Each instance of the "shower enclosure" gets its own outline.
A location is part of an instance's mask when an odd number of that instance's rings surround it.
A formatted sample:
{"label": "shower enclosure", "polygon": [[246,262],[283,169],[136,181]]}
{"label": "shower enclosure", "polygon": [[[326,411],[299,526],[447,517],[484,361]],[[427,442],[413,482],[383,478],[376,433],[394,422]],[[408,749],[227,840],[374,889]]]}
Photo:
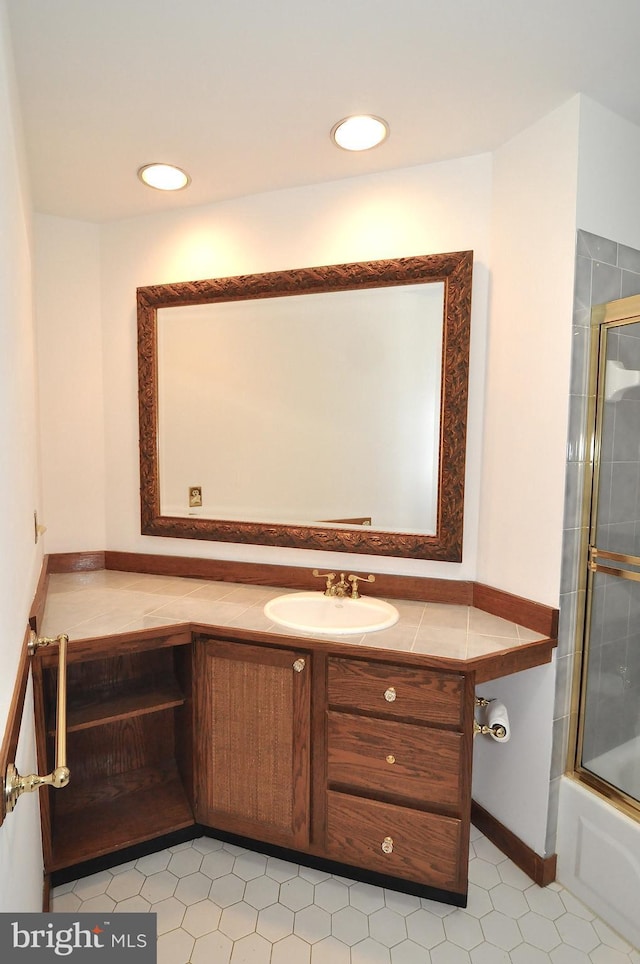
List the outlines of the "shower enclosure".
{"label": "shower enclosure", "polygon": [[640,295],[595,307],[592,316],[592,356],[594,362],[590,395],[593,401],[591,422],[590,499],[584,509],[589,513],[589,544],[586,557],[586,607],[575,769],[581,780],[612,799],[624,809],[640,817]]}

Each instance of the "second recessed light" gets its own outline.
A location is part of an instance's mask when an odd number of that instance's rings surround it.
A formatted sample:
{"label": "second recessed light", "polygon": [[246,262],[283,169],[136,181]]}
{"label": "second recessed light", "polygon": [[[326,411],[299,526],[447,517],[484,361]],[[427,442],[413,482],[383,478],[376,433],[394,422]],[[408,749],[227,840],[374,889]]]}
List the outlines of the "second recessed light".
{"label": "second recessed light", "polygon": [[188,174],[179,168],[172,165],[161,163],[152,163],[142,166],[138,171],[138,176],[146,185],[159,190],[170,191],[180,190],[188,186],[191,180]]}
{"label": "second recessed light", "polygon": [[363,151],[375,147],[388,137],[389,133],[388,124],[380,118],[373,115],[353,115],[340,121],[332,128],[331,137],[338,146],[348,151]]}

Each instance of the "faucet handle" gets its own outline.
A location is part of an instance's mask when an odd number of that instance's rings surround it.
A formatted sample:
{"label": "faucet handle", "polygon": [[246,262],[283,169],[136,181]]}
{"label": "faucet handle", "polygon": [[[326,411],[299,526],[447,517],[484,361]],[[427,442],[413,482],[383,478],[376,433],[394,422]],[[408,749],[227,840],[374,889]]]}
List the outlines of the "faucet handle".
{"label": "faucet handle", "polygon": [[316,568],[312,572],[313,576],[321,578],[326,578],[326,585],[325,594],[330,595],[331,593],[333,581],[336,577],[336,573],[320,573]]}
{"label": "faucet handle", "polygon": [[352,585],[351,594],[351,598],[355,599],[359,598],[358,583],[360,581],[365,581],[371,583],[375,581],[375,576],[371,574],[365,577],[350,574],[347,578]]}

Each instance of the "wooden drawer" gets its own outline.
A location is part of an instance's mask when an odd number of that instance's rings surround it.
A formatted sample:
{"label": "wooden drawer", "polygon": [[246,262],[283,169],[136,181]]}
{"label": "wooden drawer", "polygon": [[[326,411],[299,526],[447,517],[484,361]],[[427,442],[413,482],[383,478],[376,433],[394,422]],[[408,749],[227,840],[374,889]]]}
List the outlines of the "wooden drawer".
{"label": "wooden drawer", "polygon": [[402,798],[419,804],[461,809],[462,802],[463,737],[461,733],[383,719],[370,718],[341,712],[328,712],[328,783],[370,791],[374,793]]}
{"label": "wooden drawer", "polygon": [[399,719],[406,719],[462,727],[464,705],[464,677],[453,673],[439,672],[412,667],[335,657],[328,660],[328,697],[330,706],[348,708]]}
{"label": "wooden drawer", "polygon": [[329,791],[327,803],[327,855],[337,861],[387,875],[412,880],[427,886],[460,893],[466,890],[466,850],[463,846],[463,822],[457,819]]}

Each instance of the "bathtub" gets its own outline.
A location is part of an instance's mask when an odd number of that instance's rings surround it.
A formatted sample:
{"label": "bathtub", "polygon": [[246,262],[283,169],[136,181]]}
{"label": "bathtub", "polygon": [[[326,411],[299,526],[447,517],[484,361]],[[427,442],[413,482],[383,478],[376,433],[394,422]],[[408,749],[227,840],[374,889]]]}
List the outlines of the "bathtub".
{"label": "bathtub", "polygon": [[[640,823],[614,807],[604,798],[570,776],[563,776],[560,783],[557,847],[557,879],[562,884],[636,948],[640,948]],[[627,777],[640,779],[639,766],[634,767],[630,755],[634,747],[625,746],[613,751],[611,759],[600,762],[609,767],[626,768]],[[637,754],[640,750],[635,740]]]}
{"label": "bathtub", "polygon": [[604,753],[585,764],[588,769],[601,778],[640,802],[640,735]]}

